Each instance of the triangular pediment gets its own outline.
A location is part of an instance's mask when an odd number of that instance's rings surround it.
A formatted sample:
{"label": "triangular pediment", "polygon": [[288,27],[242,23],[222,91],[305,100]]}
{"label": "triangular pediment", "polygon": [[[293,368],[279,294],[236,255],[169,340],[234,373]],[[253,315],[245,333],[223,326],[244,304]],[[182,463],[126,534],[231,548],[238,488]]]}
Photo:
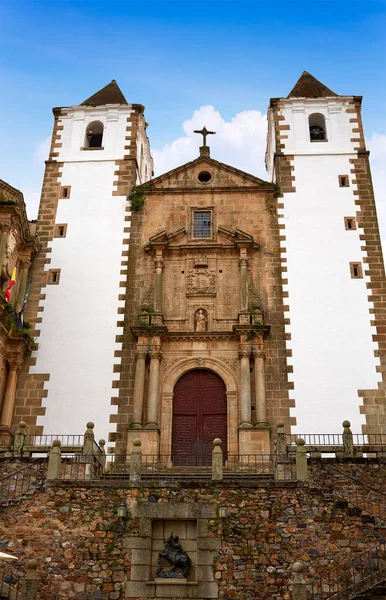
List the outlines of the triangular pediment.
{"label": "triangular pediment", "polygon": [[[209,157],[200,157],[196,159],[167,172],[147,182],[141,186],[144,190],[154,190],[170,188],[188,189],[197,188],[207,189],[220,188],[233,188],[248,187],[270,189],[274,189],[275,185],[250,174],[220,162]],[[209,181],[201,181],[200,178],[203,173],[208,173],[210,177]]]}
{"label": "triangular pediment", "polygon": [[[219,226],[214,237],[209,240],[205,243],[204,240],[199,240],[199,247],[204,250],[207,247],[227,247],[248,246],[257,249],[261,246],[254,240],[253,236],[239,229],[233,231],[221,226]],[[196,245],[198,239],[190,238],[185,227],[171,232],[163,230],[150,237],[148,242],[145,247],[146,251],[156,250],[157,247],[160,248],[178,249],[191,247]]]}

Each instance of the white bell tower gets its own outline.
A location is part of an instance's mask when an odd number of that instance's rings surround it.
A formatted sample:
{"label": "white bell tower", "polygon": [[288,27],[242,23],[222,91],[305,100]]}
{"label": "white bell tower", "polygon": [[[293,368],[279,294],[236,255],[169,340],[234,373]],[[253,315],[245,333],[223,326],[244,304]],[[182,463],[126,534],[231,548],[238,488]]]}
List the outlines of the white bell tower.
{"label": "white bell tower", "polygon": [[370,172],[361,119],[361,97],[340,96],[330,90],[305,71],[287,98],[272,99],[268,113],[269,128],[266,161],[270,176],[279,187],[278,210],[282,233],[281,242],[284,285],[283,292],[288,320],[288,363],[293,366],[294,396],[297,405],[292,414],[297,418],[297,432],[340,432],[343,419],[349,419],[355,432],[383,431],[386,423],[384,390],[380,370],[385,350],[378,335],[385,308],[382,294],[372,296],[371,289],[386,284]]}

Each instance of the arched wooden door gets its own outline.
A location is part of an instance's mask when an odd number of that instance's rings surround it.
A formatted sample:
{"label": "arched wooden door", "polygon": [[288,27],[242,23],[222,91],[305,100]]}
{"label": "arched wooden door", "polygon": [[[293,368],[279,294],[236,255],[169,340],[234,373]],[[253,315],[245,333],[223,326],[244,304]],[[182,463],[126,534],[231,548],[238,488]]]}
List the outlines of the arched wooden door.
{"label": "arched wooden door", "polygon": [[174,389],[172,440],[172,460],[174,465],[185,465],[190,466],[211,464],[211,459],[214,439],[219,437],[222,441],[223,452],[225,457],[227,450],[227,401],[225,384],[219,376],[208,370],[196,370],[183,375],[178,381]]}

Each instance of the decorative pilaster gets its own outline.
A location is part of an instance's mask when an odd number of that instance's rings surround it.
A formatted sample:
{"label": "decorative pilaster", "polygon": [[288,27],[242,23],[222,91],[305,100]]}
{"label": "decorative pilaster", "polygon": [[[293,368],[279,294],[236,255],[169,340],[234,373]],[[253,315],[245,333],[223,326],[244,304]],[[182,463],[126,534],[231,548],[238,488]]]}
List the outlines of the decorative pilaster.
{"label": "decorative pilaster", "polygon": [[245,312],[248,311],[248,265],[247,250],[244,248],[240,248],[240,257],[239,261],[240,269],[240,276],[241,298],[241,312]]}
{"label": "decorative pilaster", "polygon": [[255,348],[253,350],[255,373],[255,388],[256,410],[256,419],[258,423],[267,423],[266,406],[265,372],[264,362],[265,360],[265,352],[259,349]]}
{"label": "decorative pilaster", "polygon": [[158,428],[158,415],[159,393],[160,363],[162,355],[158,346],[150,351],[150,370],[148,390],[147,413],[147,419],[146,428]]}
{"label": "decorative pilaster", "polygon": [[154,261],[155,269],[154,297],[154,309],[155,313],[162,313],[162,298],[163,276],[163,270],[164,264],[162,256],[162,251],[158,251],[156,254],[156,257]]}
{"label": "decorative pilaster", "polygon": [[15,395],[17,383],[17,377],[21,366],[22,360],[19,356],[16,358],[8,359],[9,366],[9,370],[6,384],[3,404],[1,412],[0,424],[9,427],[11,426],[12,419],[15,399]]}
{"label": "decorative pilaster", "polygon": [[8,237],[9,230],[9,226],[5,225],[2,225],[2,231],[0,235],[0,274],[1,272],[4,261],[6,249],[6,245]]}
{"label": "decorative pilaster", "polygon": [[16,312],[20,311],[22,307],[27,287],[27,282],[29,269],[31,264],[29,260],[23,260],[20,265],[20,274],[19,285],[16,303]]}
{"label": "decorative pilaster", "polygon": [[239,354],[240,360],[240,414],[241,420],[240,427],[244,428],[248,428],[252,427],[251,420],[251,394],[250,371],[250,354],[251,352],[249,344],[248,346],[240,346]]}
{"label": "decorative pilaster", "polygon": [[147,351],[146,348],[138,347],[136,354],[136,363],[134,387],[132,425],[135,427],[141,427],[142,425],[143,406],[144,398],[145,372]]}

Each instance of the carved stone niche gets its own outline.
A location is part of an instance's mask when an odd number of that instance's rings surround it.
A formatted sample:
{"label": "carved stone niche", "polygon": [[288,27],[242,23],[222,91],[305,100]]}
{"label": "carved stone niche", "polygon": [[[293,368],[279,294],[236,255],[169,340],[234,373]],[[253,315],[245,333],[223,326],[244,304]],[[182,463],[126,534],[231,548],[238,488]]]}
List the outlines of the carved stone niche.
{"label": "carved stone niche", "polygon": [[194,318],[195,331],[199,333],[205,332],[208,331],[208,313],[206,309],[201,307],[195,311]]}
{"label": "carved stone niche", "polygon": [[[139,529],[138,536],[124,536],[123,543],[125,550],[132,550],[132,561],[130,581],[126,583],[125,598],[146,598],[150,599],[159,598],[180,598],[213,599],[218,598],[218,584],[214,577],[213,566],[215,555],[221,548],[221,538],[208,537],[208,529],[209,520],[216,518],[216,511],[214,506],[203,502],[190,504],[169,502],[165,503],[149,502],[143,502],[132,507],[134,517],[139,519]],[[185,579],[167,579],[157,578],[158,560],[159,554],[164,548],[164,539],[170,536],[171,532],[179,537],[182,546],[191,559],[192,564]]]}

